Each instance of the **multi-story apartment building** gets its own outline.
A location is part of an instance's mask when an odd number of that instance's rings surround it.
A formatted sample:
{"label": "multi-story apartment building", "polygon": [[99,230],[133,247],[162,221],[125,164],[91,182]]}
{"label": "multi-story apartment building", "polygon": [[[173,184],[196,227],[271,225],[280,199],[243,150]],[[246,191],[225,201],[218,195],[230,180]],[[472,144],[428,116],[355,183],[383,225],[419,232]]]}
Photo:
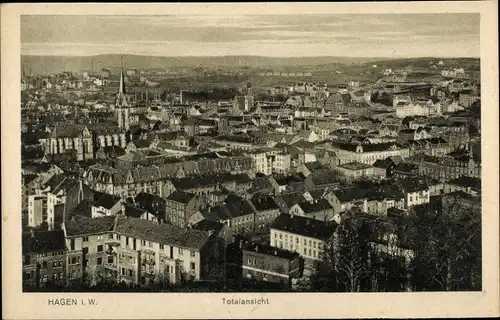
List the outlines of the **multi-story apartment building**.
{"label": "multi-story apartment building", "polygon": [[47,221],[47,195],[28,195],[28,227],[34,227],[38,226]]}
{"label": "multi-story apartment building", "polygon": [[23,259],[22,263],[23,279],[23,290],[30,290],[57,286],[61,287],[66,285],[66,252],[64,234],[61,230],[55,230],[53,231],[34,231],[22,235],[22,251]]}
{"label": "multi-story apartment building", "polygon": [[327,245],[334,235],[336,230],[337,224],[334,222],[327,222],[303,217],[286,214],[281,214],[270,227],[270,246],[298,253],[302,258],[312,260],[321,260]]}
{"label": "multi-story apartment building", "polygon": [[291,170],[291,153],[282,152],[274,155],[273,170],[273,172],[280,174],[287,174],[292,171]]}
{"label": "multi-story apartment building", "polygon": [[182,280],[222,280],[224,276],[223,267],[225,259],[224,254],[225,240],[212,233],[195,229],[187,229],[164,223],[156,223],[143,219],[128,217],[119,215],[115,217],[94,218],[96,219],[82,218],[66,222],[64,229],[66,237],[66,245],[70,253],[74,253],[81,258],[84,273],[83,280],[92,283],[98,282],[105,278],[111,281],[124,282],[132,285],[149,284],[160,282],[171,284],[177,284]]}
{"label": "multi-story apartment building", "polygon": [[423,154],[418,154],[408,159],[408,161],[418,166],[420,175],[426,175],[434,179],[441,181],[445,181],[458,178],[462,176],[481,178],[481,165],[475,162],[471,157],[467,158],[459,159],[448,156],[437,157],[435,156],[430,156]]}

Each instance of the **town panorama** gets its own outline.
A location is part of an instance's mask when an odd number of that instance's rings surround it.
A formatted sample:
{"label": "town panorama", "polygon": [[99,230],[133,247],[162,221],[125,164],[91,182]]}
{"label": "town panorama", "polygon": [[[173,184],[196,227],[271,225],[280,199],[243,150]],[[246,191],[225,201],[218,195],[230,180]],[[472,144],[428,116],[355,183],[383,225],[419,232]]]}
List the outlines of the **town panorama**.
{"label": "town panorama", "polygon": [[[196,57],[172,59],[121,53],[66,58],[23,55],[21,61],[22,249],[22,280],[24,292],[100,291],[129,292],[379,292],[426,291],[481,291],[481,111],[479,58],[423,58],[275,58],[244,56]],[[64,64],[64,70],[51,67]]]}

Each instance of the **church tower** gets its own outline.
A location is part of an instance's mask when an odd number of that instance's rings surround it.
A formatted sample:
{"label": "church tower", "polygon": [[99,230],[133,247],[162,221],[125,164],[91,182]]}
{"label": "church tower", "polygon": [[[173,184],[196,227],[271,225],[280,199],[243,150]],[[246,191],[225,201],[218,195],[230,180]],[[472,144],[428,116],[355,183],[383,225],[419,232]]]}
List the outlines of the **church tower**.
{"label": "church tower", "polygon": [[123,67],[123,62],[120,75],[119,88],[118,92],[116,96],[115,107],[115,111],[117,116],[118,126],[123,129],[127,131],[130,129],[130,125],[129,114],[130,111],[129,106],[128,99],[126,95],[126,91],[125,87]]}

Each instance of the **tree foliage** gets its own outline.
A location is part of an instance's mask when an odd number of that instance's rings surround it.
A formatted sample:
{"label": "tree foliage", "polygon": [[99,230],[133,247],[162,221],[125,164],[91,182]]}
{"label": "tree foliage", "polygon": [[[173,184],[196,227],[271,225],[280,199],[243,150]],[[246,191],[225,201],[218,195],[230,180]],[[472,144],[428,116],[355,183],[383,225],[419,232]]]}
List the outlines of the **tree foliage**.
{"label": "tree foliage", "polygon": [[434,205],[430,204],[414,207],[408,217],[407,222],[408,232],[406,233],[408,240],[414,248],[415,258],[411,263],[413,289],[417,291],[456,291],[481,290],[481,214],[480,205],[471,205],[459,197],[452,197],[443,205]]}

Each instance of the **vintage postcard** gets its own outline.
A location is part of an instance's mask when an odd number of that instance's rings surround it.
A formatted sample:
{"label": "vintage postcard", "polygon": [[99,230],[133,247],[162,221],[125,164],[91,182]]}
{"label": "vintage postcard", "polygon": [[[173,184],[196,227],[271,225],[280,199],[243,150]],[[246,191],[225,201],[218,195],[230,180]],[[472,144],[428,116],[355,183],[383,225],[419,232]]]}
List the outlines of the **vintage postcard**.
{"label": "vintage postcard", "polygon": [[499,315],[498,116],[498,1],[461,2],[122,4],[14,4],[1,6],[2,40],[2,265],[4,319],[134,318],[371,318],[470,317]]}

